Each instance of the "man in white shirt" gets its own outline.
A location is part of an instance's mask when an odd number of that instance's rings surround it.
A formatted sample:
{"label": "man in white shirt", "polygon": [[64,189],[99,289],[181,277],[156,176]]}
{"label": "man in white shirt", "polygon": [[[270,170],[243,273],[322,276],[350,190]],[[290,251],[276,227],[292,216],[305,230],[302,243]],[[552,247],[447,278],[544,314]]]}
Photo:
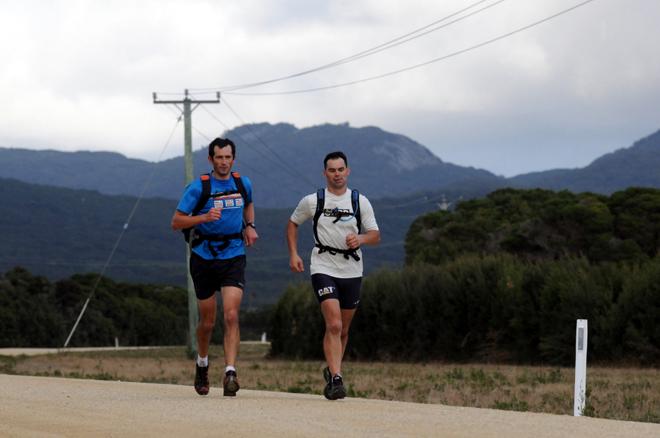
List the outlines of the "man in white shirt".
{"label": "man in white shirt", "polygon": [[356,191],[348,189],[347,182],[350,171],[345,154],[341,152],[332,152],[324,158],[324,173],[327,183],[327,187],[304,197],[298,204],[287,225],[287,240],[290,258],[290,267],[293,272],[304,272],[304,264],[297,250],[298,226],[310,218],[314,220],[315,246],[312,250],[310,268],[313,288],[319,302],[326,326],[323,345],[327,366],[324,370],[325,385],[324,396],[332,401],[347,396],[341,373],[341,364],[348,338],[349,328],[360,299],[360,291],[363,269],[361,245],[377,245],[380,241],[380,234],[371,205],[367,198]]}

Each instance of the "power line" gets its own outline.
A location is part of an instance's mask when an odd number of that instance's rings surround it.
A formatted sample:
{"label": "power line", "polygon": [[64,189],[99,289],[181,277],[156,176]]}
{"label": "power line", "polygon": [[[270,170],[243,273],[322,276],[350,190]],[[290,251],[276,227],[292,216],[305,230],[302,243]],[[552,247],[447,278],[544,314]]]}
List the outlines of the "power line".
{"label": "power line", "polygon": [[[166,108],[174,114],[178,121],[181,121],[183,117],[183,115],[182,111],[178,112],[173,108],[168,105],[168,106],[164,107]],[[177,107],[178,109],[178,106]]]}
{"label": "power line", "polygon": [[[256,152],[267,160],[272,161],[270,157],[266,156],[264,152],[257,148],[249,141],[245,137],[238,133],[239,138],[246,144],[252,148]],[[232,129],[218,117],[210,111],[205,109],[206,112],[219,123],[227,130]],[[296,191],[300,191],[300,186],[296,184],[292,181],[287,181],[287,184]],[[262,177],[271,178],[270,173],[255,170],[255,173],[262,176]],[[281,183],[281,181],[279,180],[276,182]],[[251,167],[250,165],[246,167]]]}
{"label": "power line", "polygon": [[[141,191],[126,221],[123,226],[121,231],[101,271],[97,277],[90,293],[87,298],[79,315],[74,325],[65,342],[63,347],[66,348],[88,306],[91,299],[95,293],[101,280],[109,265],[138,207],[148,186],[149,186],[157,168],[157,165],[155,165],[143,186]],[[179,118],[175,123],[167,140],[158,158],[159,162],[167,148],[175,132],[180,120]]]}
{"label": "power line", "polygon": [[[243,123],[253,136],[263,144],[276,158],[282,162],[288,171],[287,173],[297,181],[301,179],[309,184],[313,187],[317,186],[284,161],[268,147],[264,141],[252,130],[251,126],[244,121],[230,106],[227,103],[223,98],[223,103],[227,105],[241,123]],[[243,142],[252,147],[252,149],[267,160],[273,162],[272,158],[268,156],[260,149],[256,147],[242,135],[239,132],[239,136]],[[209,115],[217,121],[228,130],[230,129],[227,125],[214,114],[208,110],[205,109]],[[302,193],[299,183],[294,186],[292,182],[290,187],[295,187],[295,191]]]}
{"label": "power line", "polygon": [[[418,206],[434,204],[445,199],[445,194],[440,194],[435,196],[421,195],[414,199],[397,204],[388,203],[388,205],[380,206],[377,208],[380,210],[388,210],[411,206]],[[248,168],[252,172],[266,178],[272,179],[271,175],[267,172],[263,172],[256,168],[246,164],[245,162],[241,162],[240,167]],[[227,124],[204,107],[202,107],[205,111],[227,130],[230,130]],[[194,126],[191,128],[209,142],[213,139]],[[255,149],[253,145],[247,141],[244,137],[239,135],[243,142],[251,146]],[[249,126],[241,117],[234,113],[237,117],[244,125]],[[229,105],[225,98],[223,101],[233,113],[233,109]],[[268,145],[264,143],[265,146],[276,156],[277,156]],[[176,114],[176,116],[180,118],[179,114],[168,106],[168,108]],[[264,158],[269,159],[262,152],[261,154]],[[255,133],[255,137],[259,138]],[[277,182],[281,182],[279,179]]]}
{"label": "power line", "polygon": [[[378,210],[387,210],[416,205],[425,205],[435,203],[444,199],[445,195],[441,194],[431,197],[424,195],[420,196],[412,200],[409,200],[399,204],[391,204],[384,206],[380,206]],[[241,162],[239,166],[248,168],[254,173],[266,178],[272,179],[271,174],[267,172],[263,172],[251,166],[246,164],[246,162]],[[225,122],[204,107],[202,107],[206,112],[227,130],[231,130]],[[242,118],[235,113],[225,98],[223,102],[246,127],[250,126]],[[201,131],[197,128],[193,126],[192,129],[209,142],[213,139]],[[247,141],[244,137],[239,134],[239,136],[243,142],[255,149],[253,145]],[[279,158],[275,152],[264,142],[264,144],[273,155]],[[269,160],[271,160],[262,153],[261,154],[263,157]],[[261,140],[254,132],[253,135]],[[300,189],[297,185],[295,189]],[[277,182],[282,182],[278,180]]]}
{"label": "power line", "polygon": [[210,88],[190,89],[192,90],[204,93],[218,90],[223,91],[231,91],[265,85],[303,76],[358,60],[397,46],[413,40],[446,27],[470,17],[503,2],[504,0],[499,0],[478,10],[460,17],[455,20],[422,33],[419,33],[433,26],[443,22],[453,17],[471,9],[488,0],[480,0],[458,11],[452,13],[427,25],[376,46],[357,53],[323,65],[304,71],[268,80],[222,87]]}
{"label": "power line", "polygon": [[252,135],[284,166],[289,169],[304,181],[314,188],[317,186],[288,163],[280,157],[280,155],[274,152],[262,138],[253,131],[251,126],[244,121],[237,113],[225,98],[223,102],[230,110],[239,121],[245,125]]}
{"label": "power line", "polygon": [[477,44],[428,61],[403,68],[378,75],[341,83],[331,85],[312,88],[286,91],[264,92],[239,92],[229,91],[224,94],[251,96],[284,95],[307,93],[333,89],[357,84],[384,78],[419,68],[457,56],[488,45],[539,25],[579,8],[596,0],[586,0],[571,7],[527,25]]}
{"label": "power line", "polygon": [[[412,200],[410,200],[400,204],[391,204],[387,206],[378,207],[381,210],[386,210],[415,205],[420,205],[431,204],[444,199],[444,194],[431,197],[424,195]],[[257,134],[252,131],[249,124],[244,121],[233,109],[229,104],[225,97],[222,102],[232,111],[239,121],[245,125],[256,138],[278,159],[303,178],[295,169],[291,167],[278,156]],[[225,129],[229,130],[228,126],[214,114],[205,108],[202,108],[212,117],[222,125]],[[246,138],[239,134],[239,135],[243,142],[251,146],[265,158],[269,160],[271,159],[266,156],[249,143]],[[259,172],[255,170],[255,172],[263,177],[269,177],[271,174]],[[201,135],[210,141],[210,138],[196,128],[193,128]],[[314,187],[317,187],[313,183],[309,183]],[[299,190],[301,188],[295,187]]]}
{"label": "power line", "polygon": [[[249,170],[254,174],[260,175],[265,178],[273,180],[275,182],[281,183],[281,181],[275,179],[270,173],[261,171],[250,165],[246,164],[246,161],[240,161],[238,165],[239,168],[245,168]],[[196,132],[210,142],[212,139],[197,128],[193,127]],[[292,181],[289,186],[299,191],[299,186],[295,185],[295,187]],[[216,118],[216,120],[228,129],[224,123],[220,119]],[[254,148],[253,146],[245,141],[241,135],[241,139],[246,143]],[[212,113],[211,116],[215,117]],[[265,158],[268,159],[268,157]]]}
{"label": "power line", "polygon": [[[249,169],[253,173],[271,179],[273,178],[266,172],[261,171],[250,165],[246,164],[246,162],[240,162],[239,167]],[[210,143],[212,140],[211,136],[207,135],[196,127],[192,125],[192,130],[193,130],[207,141]],[[205,110],[221,124],[225,129],[229,130],[230,129],[221,119],[217,118],[204,107],[201,108]],[[182,119],[183,115],[176,112],[174,108],[167,106],[167,110],[168,109],[180,120]]]}

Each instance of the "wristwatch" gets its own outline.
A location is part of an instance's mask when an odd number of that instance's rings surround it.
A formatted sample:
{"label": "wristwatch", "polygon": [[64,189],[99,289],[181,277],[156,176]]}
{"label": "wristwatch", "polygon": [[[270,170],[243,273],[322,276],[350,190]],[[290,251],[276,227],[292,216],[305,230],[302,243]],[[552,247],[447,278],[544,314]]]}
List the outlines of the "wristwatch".
{"label": "wristwatch", "polygon": [[251,227],[256,230],[256,226],[255,226],[254,222],[246,222],[246,227]]}

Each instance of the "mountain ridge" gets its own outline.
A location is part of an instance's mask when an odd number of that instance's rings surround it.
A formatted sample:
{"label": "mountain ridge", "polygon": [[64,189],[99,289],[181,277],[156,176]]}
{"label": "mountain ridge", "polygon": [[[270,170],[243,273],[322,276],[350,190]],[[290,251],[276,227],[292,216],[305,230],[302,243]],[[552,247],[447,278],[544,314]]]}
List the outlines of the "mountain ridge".
{"label": "mountain ridge", "polygon": [[543,188],[557,190],[567,189],[575,192],[589,191],[606,194],[633,186],[660,187],[660,134],[660,130],[636,141],[630,146],[602,155],[583,168],[567,169],[555,169],[518,175],[508,179],[512,186],[530,188]]}
{"label": "mountain ridge", "polygon": [[[375,198],[394,195],[402,195],[427,188],[436,189],[448,184],[474,179],[497,187],[504,180],[487,171],[445,163],[424,146],[402,135],[389,133],[377,127],[352,128],[346,124],[338,125],[326,124],[299,129],[288,123],[262,124],[244,125],[226,132],[224,136],[234,139],[237,144],[235,169],[252,179],[257,205],[272,208],[294,206],[302,196],[325,184],[322,175],[322,159],[329,151],[342,150],[347,154],[352,172],[350,185]],[[0,148],[0,177],[53,186],[95,190],[110,195],[121,194],[138,195],[152,171],[157,174],[145,191],[145,196],[178,199],[183,191],[183,158],[176,157],[156,163],[127,158],[122,162],[120,154],[88,152],[44,152],[49,164],[35,174],[32,170],[42,165],[43,154],[30,150]],[[209,169],[206,147],[193,151],[194,170],[198,174]]]}
{"label": "mountain ridge", "polygon": [[[426,190],[451,190],[463,186],[484,194],[501,187],[550,189],[554,190],[589,191],[606,194],[632,186],[660,187],[660,130],[630,145],[599,157],[583,168],[549,170],[522,174],[509,178],[498,176],[486,170],[448,163],[436,156],[426,147],[403,135],[390,133],[373,126],[355,128],[345,124],[323,124],[299,129],[288,123],[259,123],[240,126],[222,134],[237,142],[235,169],[251,179],[255,188],[256,206],[278,208],[294,206],[301,197],[324,185],[322,174],[322,158],[327,152],[338,150],[346,151],[352,171],[350,185],[373,198],[404,196]],[[144,196],[178,200],[183,190],[183,159],[180,155],[157,163],[123,156],[114,152],[60,152],[52,150],[39,151],[15,148],[0,148],[0,177],[59,187],[96,190],[107,195],[138,195],[144,188]],[[208,171],[206,145],[192,152],[196,175]],[[156,176],[145,186],[152,172]]]}

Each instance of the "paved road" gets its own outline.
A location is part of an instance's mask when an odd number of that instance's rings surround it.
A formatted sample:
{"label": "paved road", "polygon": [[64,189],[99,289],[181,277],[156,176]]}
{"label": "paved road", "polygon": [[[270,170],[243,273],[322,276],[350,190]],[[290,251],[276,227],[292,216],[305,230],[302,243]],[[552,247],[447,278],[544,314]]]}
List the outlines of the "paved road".
{"label": "paved road", "polygon": [[555,415],[512,412],[494,410],[350,398],[333,402],[311,395],[241,390],[236,398],[223,398],[220,389],[213,387],[208,397],[197,396],[191,387],[181,385],[155,384],[6,375],[0,374],[0,436],[18,437],[43,436],[152,436],[311,437],[397,437],[516,438],[520,437],[551,438],[587,437],[602,438],[617,437],[660,438],[660,425]]}

